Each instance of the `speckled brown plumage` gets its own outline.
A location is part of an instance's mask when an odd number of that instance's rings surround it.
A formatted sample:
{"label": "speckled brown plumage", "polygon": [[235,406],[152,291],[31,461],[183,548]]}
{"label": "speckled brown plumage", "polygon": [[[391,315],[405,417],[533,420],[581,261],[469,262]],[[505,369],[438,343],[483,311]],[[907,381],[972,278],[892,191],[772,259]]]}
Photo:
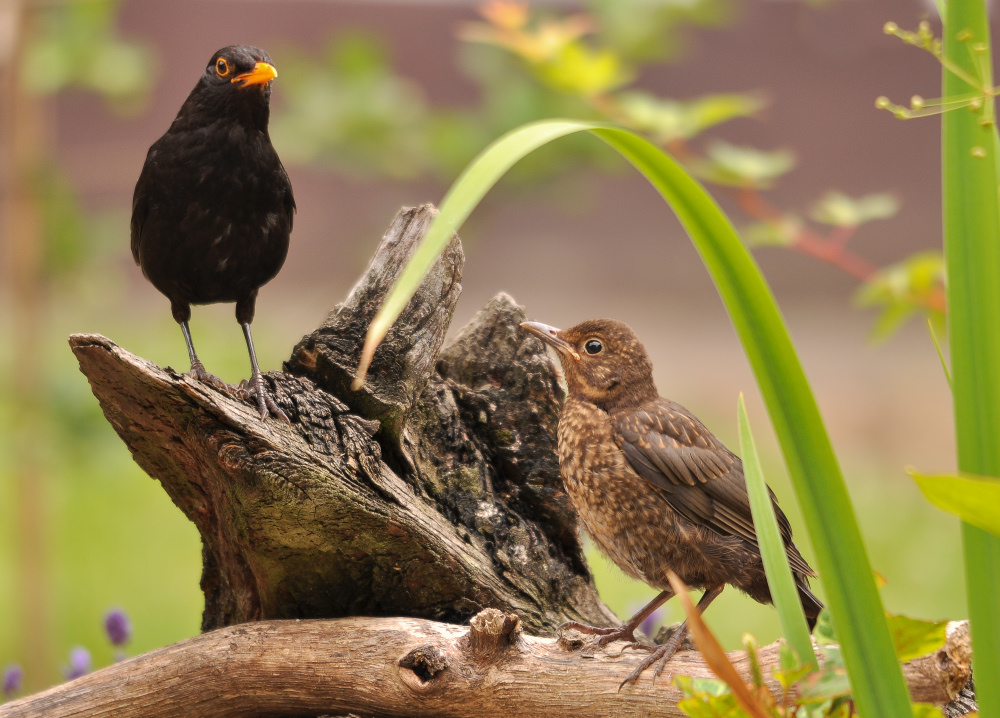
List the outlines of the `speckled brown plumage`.
{"label": "speckled brown plumage", "polygon": [[[558,448],[561,474],[568,493],[590,538],[627,574],[661,590],[661,595],[619,629],[600,629],[576,624],[572,627],[601,635],[601,644],[618,639],[635,642],[633,631],[650,613],[672,596],[667,575],[672,570],[690,587],[706,589],[699,606],[703,610],[729,583],[763,604],[772,602],[755,534],[741,460],[681,405],[659,396],[652,377],[652,366],[644,348],[628,326],[615,320],[591,320],[562,331],[532,321],[521,325],[558,351],[569,390],[560,421]],[[791,529],[772,492],[771,497],[806,616],[813,625],[822,605],[809,589],[808,577],[815,575],[792,542]],[[684,636],[680,630],[668,644],[656,650],[625,682],[634,682],[644,669],[658,661],[657,676]]]}

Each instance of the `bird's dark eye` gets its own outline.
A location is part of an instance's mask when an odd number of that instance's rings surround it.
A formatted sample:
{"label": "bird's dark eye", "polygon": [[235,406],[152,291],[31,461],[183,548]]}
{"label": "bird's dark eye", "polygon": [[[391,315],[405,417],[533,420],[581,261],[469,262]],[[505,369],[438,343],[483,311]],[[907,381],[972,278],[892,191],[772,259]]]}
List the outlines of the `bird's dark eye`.
{"label": "bird's dark eye", "polygon": [[604,348],[602,342],[596,339],[590,339],[584,344],[584,349],[588,355],[595,355],[601,353]]}
{"label": "bird's dark eye", "polygon": [[229,63],[223,58],[219,58],[216,63],[216,71],[219,76],[224,77],[228,75],[230,71]]}

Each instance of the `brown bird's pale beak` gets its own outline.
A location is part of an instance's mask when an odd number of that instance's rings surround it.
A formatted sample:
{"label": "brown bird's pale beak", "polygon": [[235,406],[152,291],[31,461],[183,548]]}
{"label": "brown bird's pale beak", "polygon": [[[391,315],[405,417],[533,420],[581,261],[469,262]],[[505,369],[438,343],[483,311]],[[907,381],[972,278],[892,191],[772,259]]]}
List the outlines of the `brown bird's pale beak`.
{"label": "brown bird's pale beak", "polygon": [[560,337],[558,329],[538,322],[522,322],[520,326],[541,339],[544,342],[552,347],[562,355],[569,356],[578,361],[581,358],[572,345]]}
{"label": "brown bird's pale beak", "polygon": [[257,62],[253,70],[236,76],[232,78],[231,82],[242,82],[242,86],[246,87],[251,85],[264,84],[274,79],[277,75],[276,69],[271,64],[264,62]]}

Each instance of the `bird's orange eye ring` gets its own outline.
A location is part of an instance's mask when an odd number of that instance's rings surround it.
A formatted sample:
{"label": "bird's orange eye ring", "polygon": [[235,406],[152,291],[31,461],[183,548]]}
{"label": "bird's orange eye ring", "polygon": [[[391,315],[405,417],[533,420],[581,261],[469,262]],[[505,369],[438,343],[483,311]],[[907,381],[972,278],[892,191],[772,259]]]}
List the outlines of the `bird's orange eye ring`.
{"label": "bird's orange eye ring", "polygon": [[226,77],[230,72],[230,67],[227,61],[223,58],[219,58],[215,64],[215,69],[217,73],[220,77]]}
{"label": "bird's orange eye ring", "polygon": [[584,351],[589,355],[596,355],[601,353],[604,349],[603,343],[599,340],[595,338],[590,338],[583,344]]}

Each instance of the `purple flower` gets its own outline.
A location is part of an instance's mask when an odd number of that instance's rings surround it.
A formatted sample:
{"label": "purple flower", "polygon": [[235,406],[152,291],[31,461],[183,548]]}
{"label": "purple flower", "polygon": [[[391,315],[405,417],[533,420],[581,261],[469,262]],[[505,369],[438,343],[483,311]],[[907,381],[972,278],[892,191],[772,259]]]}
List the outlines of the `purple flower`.
{"label": "purple flower", "polygon": [[640,630],[647,636],[651,638],[655,637],[658,627],[662,619],[660,615],[663,609],[659,608],[649,615],[639,626]]}
{"label": "purple flower", "polygon": [[2,680],[2,693],[5,700],[9,700],[21,691],[23,682],[24,672],[21,666],[17,664],[11,664],[4,669]]}
{"label": "purple flower", "polygon": [[113,646],[120,648],[127,644],[130,640],[132,628],[127,614],[123,610],[115,608],[107,613],[104,620],[104,626],[109,639]]}
{"label": "purple flower", "polygon": [[86,674],[90,671],[91,663],[91,656],[89,651],[85,647],[78,646],[71,649],[69,656],[69,667],[64,667],[63,672],[67,680],[72,680],[80,677]]}

